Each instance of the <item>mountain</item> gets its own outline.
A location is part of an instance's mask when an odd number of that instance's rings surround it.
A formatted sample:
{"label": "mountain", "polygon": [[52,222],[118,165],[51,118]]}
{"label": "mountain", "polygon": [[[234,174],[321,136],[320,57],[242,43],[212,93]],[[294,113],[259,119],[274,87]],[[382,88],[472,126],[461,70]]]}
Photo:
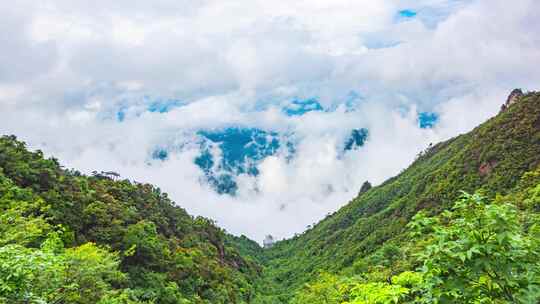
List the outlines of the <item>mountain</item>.
{"label": "mountain", "polygon": [[234,303],[249,302],[255,291],[253,283],[261,270],[256,262],[242,256],[227,240],[232,237],[206,218],[190,216],[156,187],[121,179],[116,172],[96,172],[90,177],[76,171],[63,169],[55,158],[45,159],[41,151],[31,152],[13,136],[0,137],[0,303],[213,303]]}
{"label": "mountain", "polygon": [[[290,161],[297,157],[296,152],[298,141],[293,131],[281,133],[255,128],[233,126],[229,127],[207,130],[199,130],[190,136],[191,142],[185,142],[178,146],[162,146],[153,150],[151,157],[154,161],[167,161],[170,154],[178,153],[185,146],[198,146],[200,154],[194,158],[194,162],[204,174],[203,183],[207,183],[215,191],[220,194],[236,195],[239,187],[237,179],[241,174],[256,178],[260,173],[258,167],[266,157],[278,155],[285,156],[286,160]],[[366,128],[351,129],[348,136],[343,143],[339,143],[340,155],[352,150],[361,148],[368,138],[369,133]]]}
{"label": "mountain", "polygon": [[[31,152],[13,136],[0,137],[0,303],[259,303],[325,304],[336,303],[536,303],[540,300],[540,93],[533,93],[516,94],[506,102],[500,113],[470,132],[431,146],[421,153],[409,168],[376,187],[366,183],[356,198],[303,233],[264,249],[248,238],[229,235],[208,219],[191,216],[155,186],[128,181],[115,172],[95,172],[90,176],[64,169],[55,158],[45,159],[41,151]],[[351,144],[361,145],[368,132],[358,131]]]}
{"label": "mountain", "polygon": [[[522,176],[529,171],[538,172],[540,161],[540,93],[528,93],[497,115],[470,132],[429,147],[419,155],[412,165],[398,175],[362,193],[338,211],[330,215],[307,231],[291,239],[278,242],[271,248],[265,251],[266,261],[266,284],[276,287],[272,290],[272,301],[285,302],[307,282],[313,282],[321,271],[354,276],[362,273],[361,269],[372,262],[372,258],[388,251],[402,257],[411,253],[410,241],[406,226],[420,210],[425,210],[432,216],[450,208],[460,195],[460,191],[474,192],[479,190],[488,200],[511,193],[518,185]],[[409,269],[414,265],[402,266],[392,272]]]}

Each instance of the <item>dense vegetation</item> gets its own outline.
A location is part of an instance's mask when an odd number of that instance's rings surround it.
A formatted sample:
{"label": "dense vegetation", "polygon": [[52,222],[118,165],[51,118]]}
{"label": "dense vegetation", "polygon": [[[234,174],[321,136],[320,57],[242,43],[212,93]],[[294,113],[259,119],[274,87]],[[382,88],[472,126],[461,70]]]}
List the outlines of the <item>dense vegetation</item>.
{"label": "dense vegetation", "polygon": [[192,218],[182,209],[174,205],[160,189],[147,184],[140,184],[118,179],[115,173],[97,173],[89,177],[76,172],[62,169],[55,159],[44,159],[41,152],[30,152],[15,137],[1,137],[0,145],[0,298],[9,303],[118,303],[234,303],[249,302],[254,292],[253,283],[261,270],[255,262],[244,258],[227,241],[229,236],[206,218]]}
{"label": "dense vegetation", "polygon": [[205,218],[193,218],[167,198],[158,188],[121,179],[112,171],[85,176],[76,171],[63,169],[55,159],[44,159],[41,152],[31,152],[13,136],[0,138],[0,303],[312,303],[538,303],[540,297],[540,93],[529,93],[501,113],[469,133],[430,147],[407,169],[375,188],[366,183],[354,200],[304,233],[264,250],[248,238],[229,235]]}
{"label": "dense vegetation", "polygon": [[353,276],[320,273],[316,280],[305,285],[295,293],[292,303],[468,303],[538,303],[540,298],[540,188],[540,169],[524,179],[534,178],[535,186],[530,188],[526,187],[511,195],[497,198],[489,203],[481,194],[470,195],[465,192],[452,208],[434,217],[427,217],[423,211],[419,212],[408,225],[409,242],[402,247],[388,245],[367,259],[358,260]]}
{"label": "dense vegetation", "polygon": [[[388,180],[381,185],[360,193],[354,200],[301,235],[277,243],[265,253],[267,260],[264,279],[266,286],[272,286],[271,292],[264,298],[267,303],[288,303],[306,283],[315,283],[321,272],[345,277],[368,276],[367,282],[387,282],[402,271],[415,271],[419,265],[413,257],[421,251],[411,239],[406,226],[421,209],[433,216],[451,208],[463,191],[482,193],[486,201],[492,201],[499,195],[507,195],[515,190],[522,176],[528,172],[537,172],[540,161],[540,93],[529,93],[507,109],[470,132],[447,141],[431,146],[422,153],[412,165],[397,176]],[[516,205],[523,204],[519,201],[511,202]],[[528,213],[529,209],[519,211]]]}

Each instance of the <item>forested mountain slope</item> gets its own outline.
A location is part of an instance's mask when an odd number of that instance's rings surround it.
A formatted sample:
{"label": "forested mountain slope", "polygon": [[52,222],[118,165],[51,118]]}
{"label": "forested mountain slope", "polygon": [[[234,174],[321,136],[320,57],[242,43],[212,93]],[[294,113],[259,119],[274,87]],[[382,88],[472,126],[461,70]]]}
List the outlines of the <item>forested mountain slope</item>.
{"label": "forested mountain slope", "polygon": [[115,172],[96,173],[92,176],[85,176],[76,171],[62,169],[56,159],[44,159],[41,151],[29,152],[24,145],[13,136],[0,137],[0,303],[187,303],[248,303],[255,293],[253,284],[261,269],[253,260],[243,258],[227,239],[232,238],[206,218],[189,216],[185,210],[175,205],[160,189],[148,184],[133,183],[127,180],[121,180]]}
{"label": "forested mountain slope", "polygon": [[[288,302],[293,293],[305,283],[315,281],[321,271],[353,276],[367,272],[380,273],[382,281],[389,280],[390,275],[400,271],[414,268],[413,261],[409,261],[412,249],[406,225],[419,210],[426,210],[428,214],[434,215],[450,208],[463,191],[471,192],[480,191],[489,200],[510,193],[518,184],[522,176],[529,171],[535,172],[540,162],[540,93],[528,93],[497,115],[468,133],[430,147],[420,155],[412,165],[397,176],[361,194],[337,212],[329,216],[304,233],[291,239],[278,242],[264,254],[268,260],[265,274],[266,284],[274,287],[267,302]],[[404,260],[399,266],[383,267],[379,272],[369,267],[377,264],[376,260],[384,260],[384,256],[391,261],[393,257]]]}

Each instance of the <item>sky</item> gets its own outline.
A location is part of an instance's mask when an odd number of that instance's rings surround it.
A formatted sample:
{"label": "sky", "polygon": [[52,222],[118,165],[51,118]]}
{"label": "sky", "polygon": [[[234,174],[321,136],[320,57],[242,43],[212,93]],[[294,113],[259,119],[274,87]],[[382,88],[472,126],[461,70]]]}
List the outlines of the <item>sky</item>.
{"label": "sky", "polygon": [[[128,179],[156,184],[189,213],[209,217],[234,235],[244,234],[260,242],[269,233],[280,239],[299,233],[353,199],[365,180],[377,185],[407,167],[426,146],[468,131],[497,113],[511,89],[538,90],[540,85],[540,21],[538,0],[403,0],[321,0],[151,1],[30,1],[0,2],[0,134],[15,134],[32,149],[41,149],[46,155],[58,157],[64,166],[89,173],[95,170],[115,171]],[[225,150],[224,138],[238,138],[238,133],[279,143],[255,149],[248,159],[242,152]],[[224,174],[234,180],[235,193],[220,193],[212,180]],[[367,140],[351,149],[343,149],[354,130],[367,130]],[[234,152],[241,165],[230,169],[223,160]],[[214,161],[204,168],[196,160],[206,153]],[[255,140],[239,148],[257,144],[266,145]]]}

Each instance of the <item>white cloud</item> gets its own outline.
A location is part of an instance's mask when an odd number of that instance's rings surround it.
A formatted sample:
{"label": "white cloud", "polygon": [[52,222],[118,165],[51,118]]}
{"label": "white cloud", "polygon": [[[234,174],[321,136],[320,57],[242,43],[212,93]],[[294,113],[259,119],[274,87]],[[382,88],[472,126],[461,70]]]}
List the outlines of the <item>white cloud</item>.
{"label": "white cloud", "polygon": [[[115,170],[128,177],[157,184],[190,212],[211,217],[233,233],[244,233],[259,240],[268,232],[282,238],[298,232],[351,199],[365,180],[378,183],[404,169],[427,144],[465,132],[497,112],[506,95],[512,88],[537,89],[540,73],[536,66],[540,59],[540,22],[535,14],[540,8],[537,0],[501,1],[476,0],[368,1],[195,1],[100,1],[23,1],[0,4],[3,15],[0,25],[0,133],[17,135],[34,147],[56,156],[67,164],[87,172],[95,170]],[[238,178],[240,189],[237,197],[218,195],[200,181],[204,174],[192,161],[199,153],[197,145],[189,145],[162,163],[155,161],[148,165],[150,153],[159,145],[176,145],[192,141],[195,130],[219,128],[232,125],[254,127],[293,134],[298,143],[295,157],[289,161],[282,153],[265,159],[259,166],[259,178],[243,175]],[[329,108],[346,101],[352,91],[360,95],[356,111],[346,112],[343,106],[332,112],[313,112],[297,117],[286,117],[279,107],[294,98],[318,97],[322,105]],[[364,148],[343,155],[341,148],[351,128],[369,128],[369,139]],[[145,97],[179,99],[187,104],[163,114],[146,112]],[[416,117],[420,111],[437,111],[441,121],[432,129],[418,129]],[[403,9],[415,10],[417,17],[396,21],[396,14]],[[126,119],[120,123],[114,119],[121,108],[125,110]]]}

